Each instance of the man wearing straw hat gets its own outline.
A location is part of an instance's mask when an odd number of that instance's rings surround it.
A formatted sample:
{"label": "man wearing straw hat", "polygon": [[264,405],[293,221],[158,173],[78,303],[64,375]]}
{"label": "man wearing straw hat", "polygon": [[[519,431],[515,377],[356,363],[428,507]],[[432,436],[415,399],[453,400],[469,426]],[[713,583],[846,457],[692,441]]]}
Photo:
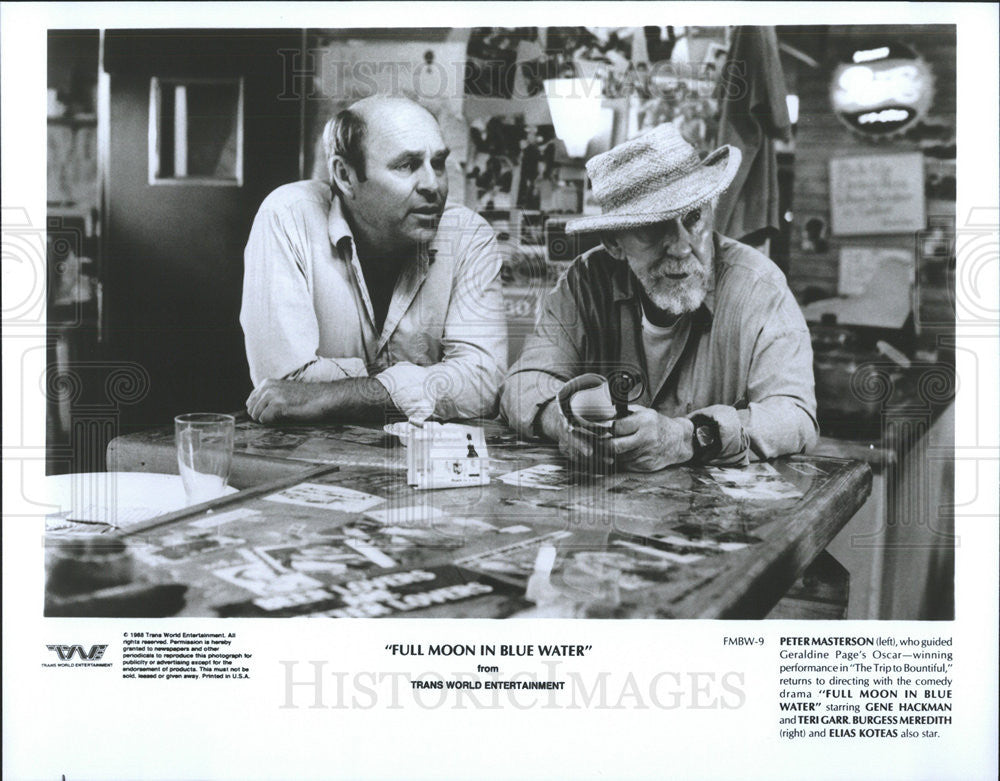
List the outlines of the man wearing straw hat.
{"label": "man wearing straw hat", "polygon": [[[501,394],[501,409],[520,434],[554,439],[571,461],[608,464],[613,457],[625,469],[647,472],[686,462],[738,465],[804,450],[814,444],[818,432],[809,331],[781,272],[764,254],[715,232],[713,208],[718,197],[732,182],[740,163],[740,150],[725,145],[702,160],[673,125],[665,124],[589,160],[586,167],[603,214],[571,220],[567,232],[600,232],[603,243],[576,259],[544,301],[533,335],[508,373]],[[600,437],[593,434],[562,403],[566,389],[591,372],[608,379],[618,411]]]}

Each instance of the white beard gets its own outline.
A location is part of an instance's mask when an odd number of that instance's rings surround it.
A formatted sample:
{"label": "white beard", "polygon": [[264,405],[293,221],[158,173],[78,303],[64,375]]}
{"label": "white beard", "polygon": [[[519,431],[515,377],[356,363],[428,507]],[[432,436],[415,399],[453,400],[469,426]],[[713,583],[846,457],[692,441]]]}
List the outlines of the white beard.
{"label": "white beard", "polygon": [[646,273],[636,275],[650,301],[659,309],[672,315],[677,316],[697,310],[705,299],[708,288],[708,270],[694,260],[691,265],[674,273],[688,272],[688,276],[682,280],[673,280],[658,273],[652,274]]}

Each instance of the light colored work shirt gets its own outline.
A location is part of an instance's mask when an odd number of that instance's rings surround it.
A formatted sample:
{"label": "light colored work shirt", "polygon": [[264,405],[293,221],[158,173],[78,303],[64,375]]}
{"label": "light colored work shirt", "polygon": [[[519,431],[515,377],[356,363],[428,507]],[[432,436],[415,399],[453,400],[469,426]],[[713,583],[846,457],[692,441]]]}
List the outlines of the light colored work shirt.
{"label": "light colored work shirt", "polygon": [[678,321],[676,337],[684,342],[662,352],[667,365],[651,367],[644,346],[639,284],[624,261],[616,261],[602,247],[595,248],[573,262],[543,302],[535,329],[506,378],[501,395],[501,408],[508,421],[523,435],[537,435],[539,416],[564,382],[585,372],[603,373],[614,387],[616,375],[624,371],[643,379],[641,392],[633,403],[652,408],[669,417],[706,415],[718,424],[722,450],[711,462],[730,466],[802,451],[814,444],[818,434],[810,336],[804,318],[779,269],[766,256],[745,245],[715,233],[712,285],[701,308]]}
{"label": "light colored work shirt", "polygon": [[246,248],[241,320],[252,381],[256,387],[269,378],[325,383],[351,377],[374,377],[385,387],[396,407],[410,418],[422,420],[432,416],[442,419],[489,417],[495,414],[497,390],[506,365],[506,333],[500,276],[501,260],[492,230],[484,219],[462,206],[449,205],[442,216],[435,239],[401,268],[381,331],[376,328],[374,312],[351,232],[338,200],[326,182],[311,179],[280,186],[263,201],[253,224]]}

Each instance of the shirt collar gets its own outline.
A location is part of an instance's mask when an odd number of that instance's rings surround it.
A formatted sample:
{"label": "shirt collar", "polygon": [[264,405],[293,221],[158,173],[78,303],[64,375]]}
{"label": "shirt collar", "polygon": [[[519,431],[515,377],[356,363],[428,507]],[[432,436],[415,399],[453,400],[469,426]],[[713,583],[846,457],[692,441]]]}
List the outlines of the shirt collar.
{"label": "shirt collar", "polygon": [[342,243],[345,239],[349,241],[353,252],[354,240],[350,227],[343,210],[342,203],[338,195],[334,192],[331,197],[331,204],[328,216],[328,233],[332,244],[339,249],[342,249]]}

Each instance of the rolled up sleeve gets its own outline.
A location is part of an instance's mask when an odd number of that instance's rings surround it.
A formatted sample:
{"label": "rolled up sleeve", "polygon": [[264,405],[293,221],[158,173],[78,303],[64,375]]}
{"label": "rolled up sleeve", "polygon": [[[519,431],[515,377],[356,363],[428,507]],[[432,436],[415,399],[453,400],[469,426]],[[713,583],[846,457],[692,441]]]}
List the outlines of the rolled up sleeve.
{"label": "rolled up sleeve", "polygon": [[283,377],[284,379],[295,380],[303,382],[329,382],[349,378],[369,376],[365,362],[359,358],[339,358],[317,357],[315,360],[291,372]]}

